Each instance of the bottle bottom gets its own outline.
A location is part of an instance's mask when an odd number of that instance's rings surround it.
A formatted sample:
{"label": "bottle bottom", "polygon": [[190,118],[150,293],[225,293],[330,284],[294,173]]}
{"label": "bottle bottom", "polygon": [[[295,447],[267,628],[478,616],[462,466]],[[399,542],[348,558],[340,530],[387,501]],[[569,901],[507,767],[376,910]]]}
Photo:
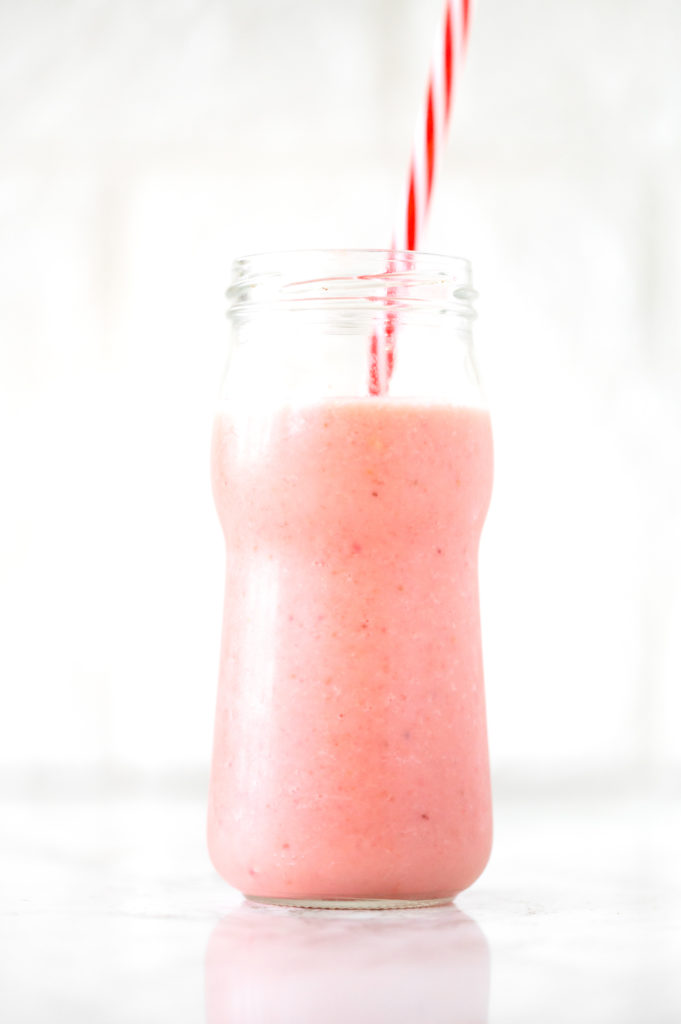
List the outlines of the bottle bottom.
{"label": "bottle bottom", "polygon": [[307,909],[334,910],[389,910],[423,908],[447,905],[452,902],[456,894],[429,899],[366,898],[333,898],[311,899],[299,898],[256,896],[245,894],[248,901],[260,904]]}

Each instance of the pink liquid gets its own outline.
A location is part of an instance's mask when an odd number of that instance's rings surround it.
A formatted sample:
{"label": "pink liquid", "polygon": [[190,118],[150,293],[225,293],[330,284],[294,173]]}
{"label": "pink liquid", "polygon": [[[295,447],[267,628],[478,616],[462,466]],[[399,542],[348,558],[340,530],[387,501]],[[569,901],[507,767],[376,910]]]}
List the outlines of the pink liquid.
{"label": "pink liquid", "polygon": [[492,486],[492,444],[489,418],[485,411],[369,397],[282,410],[267,420],[217,418],[213,442],[213,489],[227,544],[227,580],[208,825],[209,850],[216,868],[233,886],[252,896],[311,899],[356,898],[437,899],[452,896],[472,883],[485,866],[491,846],[491,812],[478,601],[477,548]]}

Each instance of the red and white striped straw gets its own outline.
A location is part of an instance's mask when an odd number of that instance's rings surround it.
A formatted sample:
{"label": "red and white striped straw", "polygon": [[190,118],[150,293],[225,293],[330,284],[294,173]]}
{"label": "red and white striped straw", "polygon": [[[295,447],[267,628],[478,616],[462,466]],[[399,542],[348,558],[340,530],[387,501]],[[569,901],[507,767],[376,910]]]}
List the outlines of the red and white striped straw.
{"label": "red and white striped straw", "polygon": [[[393,235],[391,250],[393,254],[401,250],[416,251],[421,243],[429,211],[436,173],[443,156],[458,75],[466,51],[469,32],[471,0],[446,0],[444,17],[429,75],[425,102],[421,110],[410,161],[406,202]],[[386,394],[393,368],[395,337],[395,314],[389,310],[383,325],[374,331],[371,340],[369,385],[370,395]],[[391,258],[388,270],[395,270],[394,262]]]}

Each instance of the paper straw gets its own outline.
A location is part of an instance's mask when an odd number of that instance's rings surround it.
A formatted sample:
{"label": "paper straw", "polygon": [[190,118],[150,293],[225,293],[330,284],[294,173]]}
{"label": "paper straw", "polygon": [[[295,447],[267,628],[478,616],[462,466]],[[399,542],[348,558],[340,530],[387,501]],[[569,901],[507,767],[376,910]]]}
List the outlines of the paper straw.
{"label": "paper straw", "polygon": [[[397,269],[397,252],[404,250],[414,253],[421,244],[428,215],[434,184],[444,151],[457,80],[468,40],[471,0],[446,0],[444,16],[428,78],[425,102],[420,113],[409,165],[407,196],[392,238],[391,255],[387,270],[389,274]],[[388,311],[383,322],[371,335],[369,389],[371,395],[386,394],[394,365],[396,314],[389,301],[396,298],[395,288],[388,290]]]}

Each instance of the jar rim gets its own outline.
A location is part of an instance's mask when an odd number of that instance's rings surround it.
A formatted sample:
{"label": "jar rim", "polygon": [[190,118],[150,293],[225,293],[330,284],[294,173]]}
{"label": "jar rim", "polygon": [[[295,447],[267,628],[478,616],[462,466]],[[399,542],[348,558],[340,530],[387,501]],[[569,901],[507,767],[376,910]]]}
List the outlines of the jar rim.
{"label": "jar rim", "polygon": [[380,306],[390,307],[396,312],[450,312],[466,319],[474,318],[473,302],[476,297],[471,281],[471,262],[465,258],[411,250],[354,248],[350,249],[302,249],[262,252],[237,258],[232,265],[232,279],[226,294],[230,302],[230,318],[237,323],[254,311],[268,309],[308,312],[340,309],[374,317]]}
{"label": "jar rim", "polygon": [[407,263],[417,260],[420,264],[426,261],[445,261],[445,264],[453,268],[457,266],[466,270],[468,277],[471,272],[471,260],[465,257],[425,250],[417,250],[371,247],[303,247],[288,249],[259,250],[244,254],[234,259],[231,267],[235,268],[247,263],[272,259],[282,260],[308,257],[313,258],[370,258],[383,257],[386,262],[394,259]]}

